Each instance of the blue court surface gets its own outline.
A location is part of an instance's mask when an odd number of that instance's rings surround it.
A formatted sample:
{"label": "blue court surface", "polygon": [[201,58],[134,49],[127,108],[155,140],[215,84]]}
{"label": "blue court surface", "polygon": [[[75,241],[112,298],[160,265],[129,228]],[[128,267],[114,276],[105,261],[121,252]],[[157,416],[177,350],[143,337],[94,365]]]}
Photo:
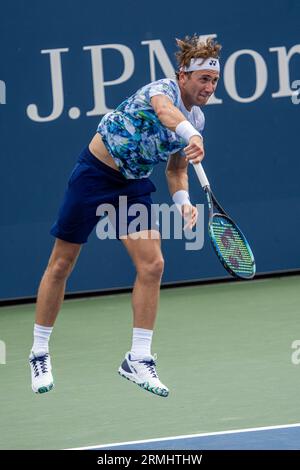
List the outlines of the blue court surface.
{"label": "blue court surface", "polygon": [[164,438],[159,440],[155,439],[119,443],[80,448],[82,450],[179,450],[300,450],[300,423],[296,423],[298,424],[247,429],[194,435],[179,436]]}

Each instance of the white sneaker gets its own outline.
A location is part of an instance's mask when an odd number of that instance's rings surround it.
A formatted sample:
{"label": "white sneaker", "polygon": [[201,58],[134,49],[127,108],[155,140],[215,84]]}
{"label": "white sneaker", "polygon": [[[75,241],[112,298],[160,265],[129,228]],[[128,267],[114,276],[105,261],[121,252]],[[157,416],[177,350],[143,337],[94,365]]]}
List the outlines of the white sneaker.
{"label": "white sneaker", "polygon": [[36,393],[45,393],[49,391],[54,387],[50,357],[49,353],[40,353],[31,351],[29,358],[29,362],[31,370],[32,390]]}
{"label": "white sneaker", "polygon": [[125,355],[125,359],[119,368],[118,373],[123,377],[135,383],[144,389],[155,394],[163,397],[167,397],[169,393],[168,389],[159,379],[155,369],[156,364],[155,362],[156,356],[148,356],[142,359],[135,360],[131,359],[130,351]]}

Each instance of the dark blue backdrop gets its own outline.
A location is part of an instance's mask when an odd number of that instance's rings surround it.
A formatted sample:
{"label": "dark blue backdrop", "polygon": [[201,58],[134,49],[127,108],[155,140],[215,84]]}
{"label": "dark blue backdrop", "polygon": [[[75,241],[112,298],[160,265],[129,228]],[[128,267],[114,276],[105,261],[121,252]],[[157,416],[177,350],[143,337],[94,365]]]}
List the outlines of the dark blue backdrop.
{"label": "dark blue backdrop", "polygon": [[[186,9],[180,1],[115,1],[106,3],[94,0],[78,1],[27,2],[19,0],[1,4],[0,31],[0,80],[6,84],[6,104],[0,104],[1,174],[0,299],[34,296],[53,243],[48,231],[56,215],[68,176],[80,151],[94,134],[100,115],[87,115],[94,107],[94,89],[92,75],[91,51],[83,47],[118,44],[127,47],[126,58],[129,71],[131,52],[134,59],[133,74],[120,84],[105,85],[104,89],[106,106],[112,108],[142,85],[154,78],[162,78],[170,68],[169,59],[174,67],[175,38],[196,32],[200,34],[215,34],[223,45],[222,64],[227,76],[221,78],[216,95],[223,103],[207,105],[204,110],[206,118],[205,141],[206,151],[205,168],[218,197],[247,234],[256,256],[258,273],[300,268],[300,248],[295,235],[300,231],[299,156],[299,120],[300,106],[291,102],[290,83],[300,78],[300,45],[299,26],[300,4],[297,0],[279,0],[269,3],[253,0],[248,3],[233,1],[207,3],[191,0]],[[134,278],[134,270],[121,243],[114,241],[99,241],[94,232],[83,251],[68,285],[68,292],[95,290],[131,286]],[[166,262],[164,282],[212,278],[226,275],[205,239],[204,250],[187,252],[181,240],[162,241]],[[28,105],[36,103],[38,115],[45,118],[51,114],[53,105],[49,53],[42,50],[69,49],[60,54],[63,82],[64,108],[56,119],[38,122],[28,115]],[[124,64],[122,53],[111,46],[102,50],[101,70],[105,82],[115,80],[122,75]],[[165,168],[163,163],[154,170],[153,179],[159,188],[155,196],[155,202],[170,202],[164,175]],[[191,172],[191,194],[194,202],[204,202],[203,194]],[[149,47],[158,47],[156,41],[161,41],[151,74]],[[71,119],[68,110],[75,107],[80,109],[80,117]],[[233,68],[232,61],[237,50],[242,54]],[[294,53],[289,62],[283,57],[293,47]],[[158,54],[164,50],[166,57]],[[249,96],[249,102],[242,101]]]}

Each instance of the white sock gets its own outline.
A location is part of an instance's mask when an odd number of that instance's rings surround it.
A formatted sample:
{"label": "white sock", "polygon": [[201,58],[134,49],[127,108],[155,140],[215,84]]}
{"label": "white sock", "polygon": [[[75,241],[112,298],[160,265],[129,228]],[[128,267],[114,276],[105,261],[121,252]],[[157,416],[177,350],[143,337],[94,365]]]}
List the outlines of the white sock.
{"label": "white sock", "polygon": [[49,352],[49,348],[48,345],[51,333],[52,333],[53,327],[47,327],[36,324],[34,324],[34,341],[33,345],[32,350],[35,353],[41,353],[41,352],[45,353]]}
{"label": "white sock", "polygon": [[138,359],[142,359],[147,356],[151,356],[151,347],[153,332],[153,330],[151,330],[140,328],[133,328],[133,335],[132,340],[131,355],[132,359],[136,360]]}

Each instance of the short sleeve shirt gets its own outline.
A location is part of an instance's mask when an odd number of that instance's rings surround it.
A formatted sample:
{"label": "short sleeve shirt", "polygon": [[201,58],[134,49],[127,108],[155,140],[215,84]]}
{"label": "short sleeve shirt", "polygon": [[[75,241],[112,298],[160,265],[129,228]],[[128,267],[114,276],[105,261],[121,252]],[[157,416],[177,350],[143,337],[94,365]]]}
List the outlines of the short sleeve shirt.
{"label": "short sleeve shirt", "polygon": [[171,79],[162,79],[146,85],[124,101],[114,111],[104,115],[99,124],[97,131],[101,136],[109,152],[112,156],[122,174],[128,179],[136,179],[148,177],[157,163],[167,160],[170,154],[180,151],[186,146],[186,142],[174,132],[165,127],[159,120],[151,104],[151,97],[161,94],[167,96],[171,101],[184,115],[189,122],[201,133],[203,130],[205,121],[203,111],[197,106],[192,106],[191,112],[187,110],[182,101],[179,87],[176,81]]}

